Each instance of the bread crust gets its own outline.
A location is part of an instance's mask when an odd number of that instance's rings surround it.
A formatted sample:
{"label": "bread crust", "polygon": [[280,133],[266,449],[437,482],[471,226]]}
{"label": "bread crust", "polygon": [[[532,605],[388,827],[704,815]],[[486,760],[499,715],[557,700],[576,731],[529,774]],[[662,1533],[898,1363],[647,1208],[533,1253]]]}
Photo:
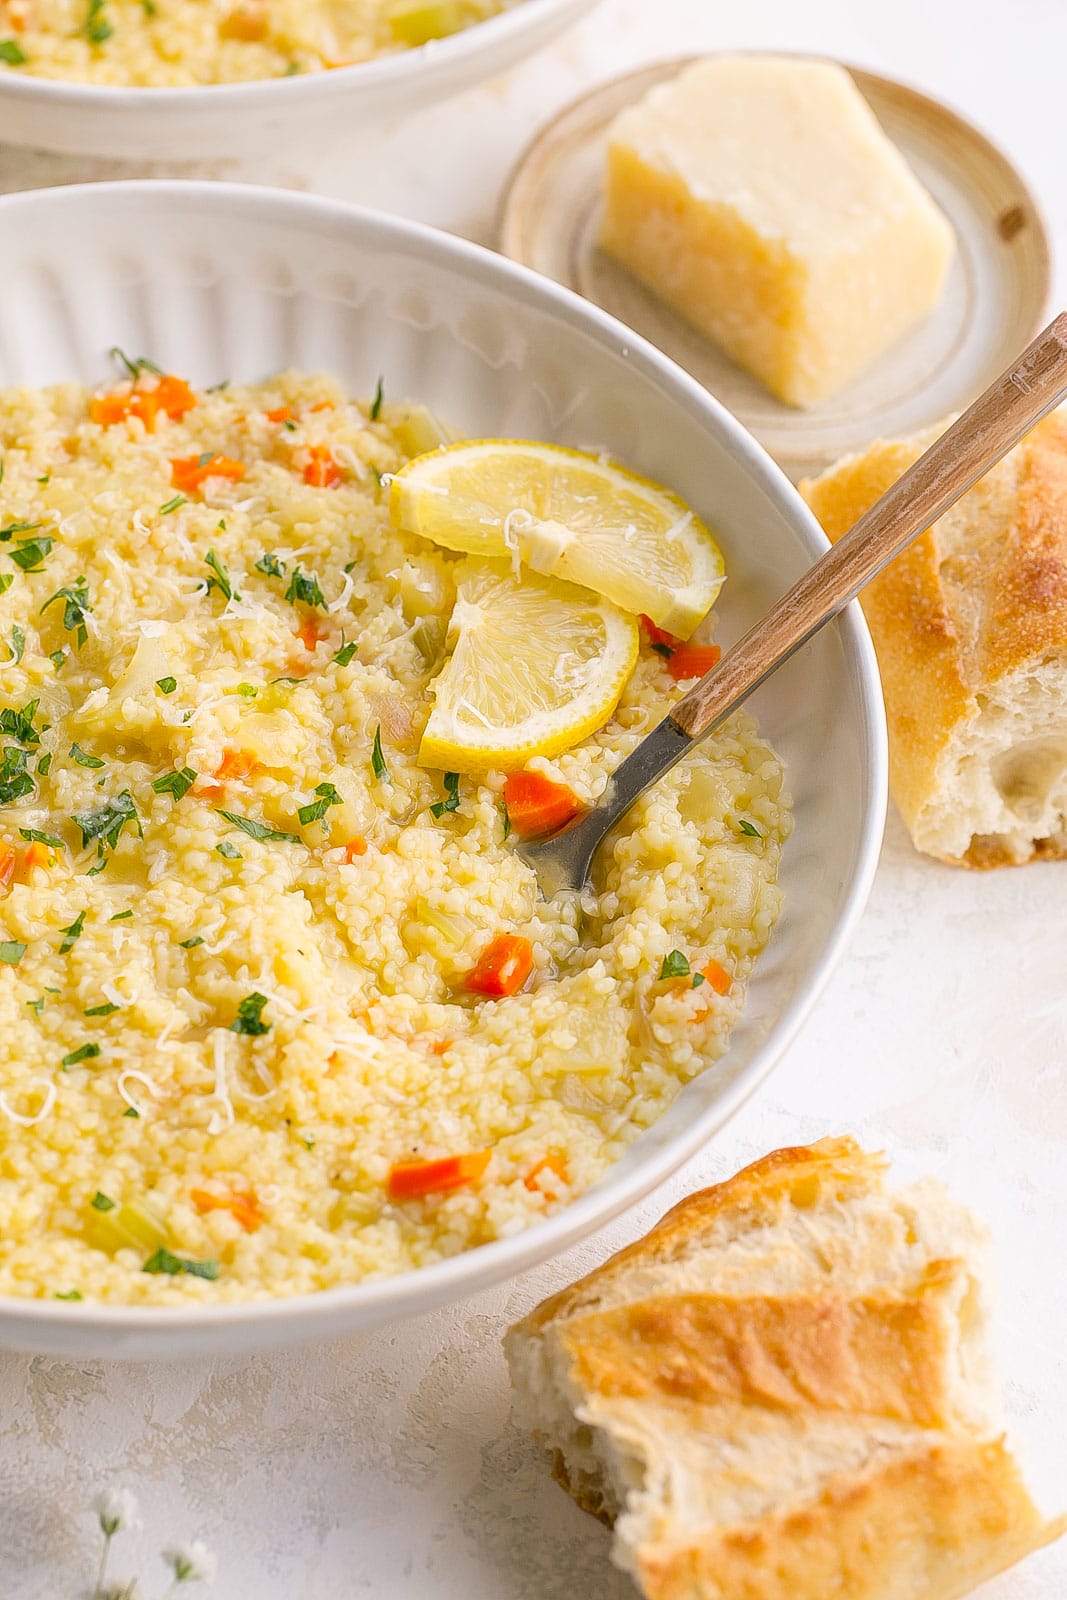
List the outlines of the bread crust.
{"label": "bread crust", "polygon": [[884,1160],[844,1137],[811,1145],[774,1151],[725,1181],[684,1199],[647,1234],[580,1282],[537,1307],[507,1337],[508,1356],[532,1423],[553,1448],[553,1474],[582,1507],[615,1529],[614,1556],[653,1600],[953,1600],[1064,1531],[1037,1512],[988,1406],[977,1261],[983,1230],[935,1186],[918,1186],[897,1197],[886,1191]]}
{"label": "bread crust", "polygon": [[958,1262],[933,1263],[916,1284],[898,1295],[878,1294],[854,1298],[719,1296],[694,1293],[662,1296],[570,1318],[561,1335],[571,1358],[571,1375],[585,1393],[701,1404],[728,1401],[787,1409],[802,1407],[870,1414],[934,1429],[946,1425],[952,1402],[943,1381],[952,1329],[940,1302],[945,1291],[956,1287],[963,1274]]}
{"label": "bread crust", "polygon": [[820,1195],[831,1192],[841,1195],[866,1192],[877,1186],[887,1165],[882,1155],[863,1151],[853,1139],[828,1137],[810,1146],[781,1148],[762,1157],[720,1183],[694,1193],[667,1212],[647,1234],[580,1280],[539,1304],[518,1326],[515,1333],[530,1334],[598,1302],[601,1295],[640,1262],[663,1263],[671,1260],[698,1239],[719,1217],[728,1214],[769,1219],[786,1205],[797,1203],[797,1197],[812,1205]]}
{"label": "bread crust", "polygon": [[[948,797],[953,775],[945,763],[951,741],[980,716],[985,699],[1011,676],[1049,661],[1067,661],[1067,416],[1057,413],[1046,419],[951,511],[869,585],[861,599],[879,660],[890,735],[890,780],[894,799],[918,847],[950,863],[980,869],[1067,857],[1067,837],[1036,838],[1025,852],[976,831],[963,855],[945,854],[926,839],[922,819],[932,801]],[[818,478],[802,481],[799,490],[835,543],[942,431],[936,428],[906,441],[877,441],[864,453],[841,461]]]}
{"label": "bread crust", "polygon": [[683,1546],[657,1545],[640,1550],[637,1573],[647,1600],[825,1600],[833,1595],[852,1600],[955,1600],[1064,1531],[1063,1524],[1043,1524],[1003,1443],[935,1442],[924,1452],[894,1458],[859,1480],[842,1475],[829,1483],[817,1502],[761,1519],[759,1523],[717,1530]]}

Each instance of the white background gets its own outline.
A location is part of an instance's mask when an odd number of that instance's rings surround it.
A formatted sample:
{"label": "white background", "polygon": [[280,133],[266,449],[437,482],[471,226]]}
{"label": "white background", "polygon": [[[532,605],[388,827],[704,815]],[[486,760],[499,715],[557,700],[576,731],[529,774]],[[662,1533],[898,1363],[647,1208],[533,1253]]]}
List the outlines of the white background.
{"label": "white background", "polygon": [[[146,1527],[119,1541],[115,1574],[142,1573],[155,1595],[164,1586],[157,1551],[167,1540],[200,1535],[221,1559],[216,1592],[226,1600],[460,1600],[630,1600],[634,1591],[608,1564],[608,1535],[550,1483],[542,1459],[512,1424],[498,1338],[507,1322],[642,1229],[679,1195],[777,1146],[846,1130],[891,1153],[902,1178],[935,1171],[992,1220],[1001,1264],[1000,1342],[1013,1422],[1038,1479],[1061,1509],[1067,1506],[1067,1074],[1067,864],[975,876],[919,860],[892,816],[882,866],[862,929],[801,1040],[755,1100],[676,1181],[596,1241],[511,1286],[389,1334],[253,1360],[159,1367],[81,1365],[0,1355],[0,1593],[4,1600],[77,1600],[89,1584],[97,1545],[87,1506],[96,1487],[118,1483],[137,1490]],[[1067,41],[1065,0],[898,0],[876,6],[869,0],[606,0],[585,24],[503,81],[372,136],[344,136],[314,164],[266,151],[263,166],[236,172],[221,160],[211,174],[284,182],[344,196],[489,240],[498,190],[519,151],[541,122],[588,85],[649,58],[733,45],[810,49],[903,77],[947,100],[998,138],[1034,181],[1067,261],[1063,70]],[[1062,1600],[1067,1591],[1067,1540],[983,1591],[983,1600]],[[138,171],[0,150],[0,190]]]}

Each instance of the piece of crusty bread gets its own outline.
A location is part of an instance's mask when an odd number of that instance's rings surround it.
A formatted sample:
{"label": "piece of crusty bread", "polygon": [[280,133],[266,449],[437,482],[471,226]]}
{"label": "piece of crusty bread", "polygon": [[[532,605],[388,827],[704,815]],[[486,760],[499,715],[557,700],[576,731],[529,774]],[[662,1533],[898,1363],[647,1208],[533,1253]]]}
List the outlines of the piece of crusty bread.
{"label": "piece of crusty bread", "polygon": [[985,1336],[984,1232],[974,1218],[933,1181],[889,1193],[881,1158],[866,1154],[851,1139],[827,1139],[811,1147],[776,1151],[728,1181],[682,1201],[650,1234],[539,1307],[507,1334],[506,1349],[523,1419],[553,1450],[556,1476],[584,1508],[615,1526],[613,1557],[651,1600],[951,1600],[1063,1531],[1041,1519],[1002,1440]]}
{"label": "piece of crusty bread", "polygon": [[[860,597],[878,655],[889,723],[891,787],[917,849],[952,863],[985,868],[1067,856],[1067,415],[1048,417],[882,575]],[[938,429],[901,441],[876,443],[799,487],[832,541],[839,538],[937,436]]]}

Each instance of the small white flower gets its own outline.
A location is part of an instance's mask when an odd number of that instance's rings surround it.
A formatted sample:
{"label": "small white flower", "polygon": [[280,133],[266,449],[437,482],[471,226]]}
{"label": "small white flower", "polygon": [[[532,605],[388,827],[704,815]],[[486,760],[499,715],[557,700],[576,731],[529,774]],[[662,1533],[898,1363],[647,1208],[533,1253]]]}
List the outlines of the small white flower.
{"label": "small white flower", "polygon": [[176,1581],[201,1581],[211,1585],[217,1572],[217,1559],[200,1540],[195,1540],[188,1544],[169,1547],[163,1551],[163,1558],[173,1569]]}
{"label": "small white flower", "polygon": [[109,1489],[99,1493],[94,1500],[93,1506],[105,1537],[109,1539],[122,1529],[140,1526],[138,1501],[131,1491],[124,1489]]}

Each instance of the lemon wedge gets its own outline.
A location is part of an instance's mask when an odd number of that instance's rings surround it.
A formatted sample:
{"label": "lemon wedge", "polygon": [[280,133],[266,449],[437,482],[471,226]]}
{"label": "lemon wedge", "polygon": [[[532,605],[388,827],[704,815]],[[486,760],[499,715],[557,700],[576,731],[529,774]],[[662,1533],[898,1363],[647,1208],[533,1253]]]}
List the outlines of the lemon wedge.
{"label": "lemon wedge", "polygon": [[419,765],[461,772],[519,768],[535,755],[553,756],[579,743],[608,720],[636,663],[640,641],[635,621],[602,597],[575,585],[530,574],[517,581],[507,563],[468,561],[456,566],[457,596],[449,631],[453,653],[432,686],[435,702],[421,741]]}
{"label": "lemon wedge", "polygon": [[482,440],[451,445],[411,460],[393,476],[388,507],[395,526],[452,550],[493,558],[514,556],[533,570],[586,586],[633,614],[641,613],[680,639],[688,638],[713,604],[725,578],[723,558],[709,530],[677,496],[607,460],[550,444],[509,440]]}

